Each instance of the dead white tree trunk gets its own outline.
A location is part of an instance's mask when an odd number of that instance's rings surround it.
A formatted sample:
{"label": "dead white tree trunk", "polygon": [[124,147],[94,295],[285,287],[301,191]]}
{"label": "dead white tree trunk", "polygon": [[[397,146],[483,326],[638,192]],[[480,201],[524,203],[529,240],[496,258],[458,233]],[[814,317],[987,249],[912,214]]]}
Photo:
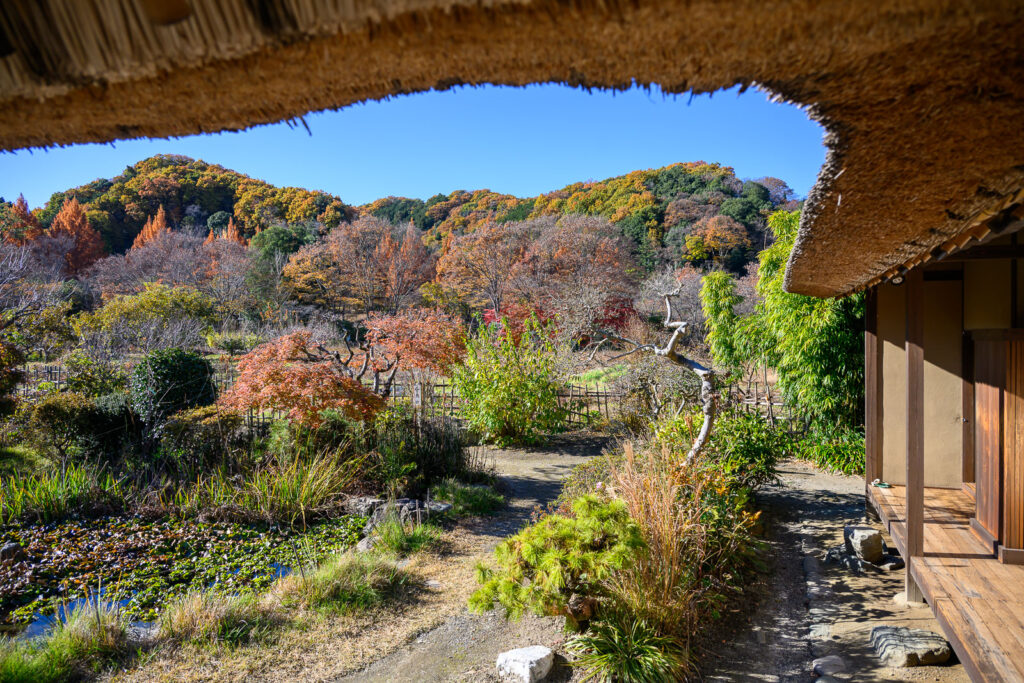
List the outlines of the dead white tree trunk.
{"label": "dead white tree trunk", "polygon": [[[699,378],[701,387],[700,394],[703,417],[703,424],[686,457],[685,464],[690,464],[705,446],[713,427],[717,409],[714,392],[715,388],[715,374],[713,370],[686,356],[680,351],[679,347],[689,322],[673,320],[672,297],[680,290],[664,295],[666,310],[665,326],[673,331],[667,344],[663,348],[652,344],[643,344],[602,330],[605,340],[612,339],[631,345],[632,349],[609,360],[612,360],[639,352],[646,351],[665,358],[675,364],[688,368]],[[600,346],[599,344],[591,355],[592,358]]]}

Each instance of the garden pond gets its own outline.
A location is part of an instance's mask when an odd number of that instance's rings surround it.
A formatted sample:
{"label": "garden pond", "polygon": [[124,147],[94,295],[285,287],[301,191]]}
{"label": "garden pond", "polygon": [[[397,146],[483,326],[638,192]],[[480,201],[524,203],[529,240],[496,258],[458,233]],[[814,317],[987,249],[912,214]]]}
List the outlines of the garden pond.
{"label": "garden pond", "polygon": [[210,589],[230,595],[262,591],[291,567],[310,566],[326,556],[343,551],[358,542],[365,517],[345,516],[309,525],[304,531],[248,524],[171,520],[151,521],[139,517],[111,516],[94,519],[74,519],[48,524],[25,524],[0,527],[0,547],[16,542],[23,551],[0,562],[0,628],[14,632],[35,621],[44,620],[80,600],[101,595],[103,600],[120,603],[127,616],[134,621],[153,621],[164,604],[193,589]]}

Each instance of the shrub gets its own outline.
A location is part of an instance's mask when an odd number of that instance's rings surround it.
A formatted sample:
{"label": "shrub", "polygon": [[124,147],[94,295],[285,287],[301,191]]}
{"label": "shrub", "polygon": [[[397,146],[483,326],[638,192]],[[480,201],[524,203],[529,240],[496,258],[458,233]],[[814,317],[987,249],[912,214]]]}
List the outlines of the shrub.
{"label": "shrub", "polygon": [[131,407],[130,397],[126,393],[121,392],[98,396],[94,400],[94,420],[88,437],[91,451],[101,463],[113,463],[122,458],[138,441],[141,435],[141,425]]}
{"label": "shrub", "polygon": [[260,336],[252,333],[234,332],[210,332],[205,338],[210,347],[226,352],[231,357],[250,351],[264,341]]}
{"label": "shrub", "polygon": [[160,615],[158,631],[162,637],[179,642],[191,641],[236,645],[262,640],[277,626],[279,619],[272,610],[264,608],[254,596],[224,596],[208,591],[191,591],[168,605]]}
{"label": "shrub", "polygon": [[128,653],[127,621],[116,607],[88,602],[70,612],[65,621],[57,620],[48,636],[36,641],[17,641],[6,639],[0,640],[0,680],[7,682],[44,683],[50,681],[59,682],[83,678],[102,669],[106,665]]}
{"label": "shrub", "polygon": [[638,526],[631,519],[624,503],[616,500],[605,502],[594,496],[584,496],[573,503],[573,516],[551,515],[499,544],[495,552],[498,569],[492,570],[481,564],[477,566],[477,580],[482,586],[469,598],[470,609],[481,613],[492,609],[496,601],[503,607],[507,618],[518,619],[527,609],[541,615],[564,615],[568,628],[577,628],[592,617],[599,597],[605,594],[604,581],[644,547]]}
{"label": "shrub", "polygon": [[323,564],[310,573],[301,572],[288,575],[279,581],[276,589],[284,602],[299,603],[311,608],[335,612],[347,612],[374,607],[381,604],[406,582],[407,575],[397,568],[394,561],[373,553],[345,553]]}
{"label": "shrub", "polygon": [[245,430],[243,417],[236,412],[214,405],[179,412],[172,416],[165,425],[161,437],[161,454],[181,473],[189,473],[217,465],[232,464],[244,454],[250,440]]}
{"label": "shrub", "polygon": [[122,366],[110,361],[98,359],[90,356],[80,349],[76,349],[62,360],[68,374],[67,390],[89,396],[98,396],[123,392],[127,386],[127,374]]}
{"label": "shrub", "polygon": [[[771,424],[761,416],[753,413],[726,410],[720,413],[715,421],[709,442],[702,457],[713,460],[725,471],[731,487],[745,487],[753,490],[776,480],[777,474],[776,468],[778,461],[788,455],[792,447],[792,440],[785,430]],[[653,448],[664,448],[674,452],[686,452],[702,425],[703,416],[699,413],[685,413],[679,416],[656,423],[653,444]]]}
{"label": "shrub", "polygon": [[572,666],[582,669],[586,675],[585,680],[595,680],[603,682],[642,683],[661,681],[684,680],[690,665],[689,652],[673,638],[661,634],[641,619],[622,610],[614,610],[605,618],[592,624],[587,632],[573,635],[566,643],[567,650],[577,656]]}
{"label": "shrub", "polygon": [[215,398],[215,387],[213,381],[213,370],[209,362],[197,353],[174,348],[150,352],[133,370],[130,381],[130,391],[133,410],[149,425],[160,423],[168,416],[185,409],[212,404]]}
{"label": "shrub", "polygon": [[792,441],[789,435],[782,429],[769,423],[763,416],[754,413],[733,412],[723,414],[714,422],[708,456],[721,466],[734,487],[738,486],[756,489],[777,479],[777,463],[791,451]]}
{"label": "shrub", "polygon": [[433,488],[432,492],[435,499],[453,504],[454,515],[485,515],[490,514],[501,508],[505,502],[503,496],[489,486],[478,484],[474,485],[462,483],[453,478],[449,477]]}
{"label": "shrub", "polygon": [[34,447],[43,455],[58,464],[63,468],[74,459],[84,455],[92,444],[90,439],[97,416],[96,403],[90,398],[82,394],[68,392],[45,395],[31,410],[28,420],[28,437]]}
{"label": "shrub", "polygon": [[798,457],[810,461],[823,470],[850,475],[863,475],[865,470],[865,448],[864,433],[858,429],[840,428],[832,430],[820,429],[811,431],[801,439],[796,450]]}
{"label": "shrub", "polygon": [[463,416],[469,424],[484,440],[502,445],[513,443],[534,443],[544,432],[563,429],[567,412],[559,405],[558,391],[563,382],[556,367],[557,354],[547,330],[532,317],[525,322],[523,333],[517,336],[508,325],[492,325],[481,327],[478,335],[467,342],[467,353],[463,364],[455,367],[452,378],[453,385],[463,402]]}
{"label": "shrub", "polygon": [[13,412],[16,404],[16,399],[13,395],[17,386],[23,380],[24,374],[22,367],[25,361],[25,355],[13,344],[0,340],[0,416],[8,415]]}
{"label": "shrub", "polygon": [[445,418],[417,419],[407,408],[393,407],[379,415],[374,424],[373,444],[375,457],[370,476],[394,494],[422,492],[434,482],[466,472],[468,468],[464,432],[457,421]]}

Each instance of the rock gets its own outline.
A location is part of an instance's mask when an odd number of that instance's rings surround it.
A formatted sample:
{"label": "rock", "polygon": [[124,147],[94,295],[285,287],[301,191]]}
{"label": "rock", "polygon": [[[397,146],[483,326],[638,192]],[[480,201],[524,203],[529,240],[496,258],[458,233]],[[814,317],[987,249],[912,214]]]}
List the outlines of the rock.
{"label": "rock", "polygon": [[842,658],[836,655],[830,655],[813,660],[812,665],[813,672],[818,676],[831,676],[837,673],[840,673],[846,670],[846,663]]}
{"label": "rock", "polygon": [[28,558],[20,544],[14,542],[9,542],[0,547],[0,562],[7,563],[15,563],[23,561]]}
{"label": "rock", "polygon": [[504,652],[498,656],[496,663],[499,676],[504,680],[526,683],[532,683],[544,680],[553,666],[554,656],[551,649],[541,646],[532,646]]}
{"label": "rock", "polygon": [[892,601],[894,603],[898,606],[905,608],[921,608],[926,606],[926,602],[908,601],[905,591],[902,591],[893,596]]}
{"label": "rock", "polygon": [[882,560],[884,553],[884,544],[881,533],[872,527],[848,525],[844,527],[844,540],[847,550],[866,562],[876,564]]}
{"label": "rock", "polygon": [[374,513],[377,508],[385,504],[387,501],[381,498],[369,497],[354,497],[345,502],[345,507],[347,512],[352,515],[369,517]]}
{"label": "rock", "polygon": [[428,511],[432,514],[444,514],[450,512],[453,508],[452,504],[438,501],[428,501],[425,506]]}
{"label": "rock", "polygon": [[903,559],[897,555],[886,555],[883,559],[877,566],[884,571],[894,571],[902,569],[905,567],[905,563]]}
{"label": "rock", "polygon": [[372,536],[366,536],[357,543],[356,548],[357,552],[366,552],[372,549],[374,544],[374,540]]}
{"label": "rock", "polygon": [[905,627],[877,626],[871,630],[870,642],[877,655],[885,665],[893,667],[907,667],[942,664],[950,659],[952,651],[948,641],[938,634],[922,629],[911,629]]}
{"label": "rock", "polygon": [[824,564],[841,566],[856,573],[863,573],[867,571],[879,572],[880,568],[874,564],[867,562],[848,550],[845,546],[838,546],[831,549],[827,552],[824,560]]}

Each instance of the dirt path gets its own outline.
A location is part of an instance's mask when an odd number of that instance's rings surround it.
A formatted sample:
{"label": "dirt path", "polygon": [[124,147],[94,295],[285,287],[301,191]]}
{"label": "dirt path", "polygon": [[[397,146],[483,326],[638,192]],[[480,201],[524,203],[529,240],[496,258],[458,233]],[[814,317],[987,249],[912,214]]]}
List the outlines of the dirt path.
{"label": "dirt path", "polygon": [[[512,648],[542,643],[561,653],[565,637],[560,619],[527,616],[517,623],[508,623],[499,612],[473,616],[466,608],[466,600],[475,588],[474,564],[489,557],[495,545],[527,524],[534,509],[555,500],[569,471],[611,445],[608,437],[575,434],[556,438],[544,448],[525,450],[492,450],[487,453],[511,495],[509,505],[495,517],[462,520],[445,537],[444,548],[413,556],[407,570],[416,578],[414,591],[383,608],[353,615],[307,614],[273,641],[234,649],[186,646],[156,651],[129,671],[111,673],[114,680],[147,681],[347,681],[370,682],[494,681],[496,655]],[[907,680],[967,681],[960,665],[899,670],[881,667],[867,644],[871,626],[882,623],[940,630],[927,608],[899,609],[890,598],[902,589],[902,572],[857,576],[844,569],[818,566],[827,549],[841,543],[844,523],[865,523],[863,479],[824,474],[801,462],[783,462],[780,485],[762,490],[758,501],[766,511],[767,538],[774,570],[748,589],[751,606],[701,657],[707,681],[810,681],[813,658],[833,653],[842,657],[848,669],[835,678],[860,681]],[[551,681],[573,681],[573,672],[560,659]],[[809,569],[821,580],[807,582]]]}
{"label": "dirt path", "polygon": [[[420,636],[412,643],[374,663],[364,670],[339,680],[368,683],[372,682],[495,681],[495,659],[504,650],[538,644],[557,649],[564,641],[562,619],[527,616],[517,623],[508,623],[498,611],[478,616],[462,610],[440,626]],[[488,553],[504,538],[514,533],[527,524],[534,509],[552,502],[559,495],[563,479],[573,467],[600,453],[610,442],[609,437],[573,435],[554,439],[544,448],[528,450],[495,450],[491,452],[498,475],[512,496],[507,509],[498,517],[481,520],[468,529],[481,540],[481,549]],[[550,681],[566,681],[571,679],[572,671],[560,662]]]}
{"label": "dirt path", "polygon": [[941,631],[927,607],[908,608],[896,606],[891,598],[903,589],[903,571],[857,575],[844,568],[822,565],[826,550],[842,543],[844,524],[872,524],[865,516],[864,478],[825,474],[803,462],[789,461],[782,464],[780,485],[770,487],[759,494],[759,502],[766,511],[769,544],[775,571],[751,591],[759,600],[746,625],[725,637],[704,659],[705,679],[715,681],[811,681],[813,659],[834,654],[843,658],[847,670],[835,674],[836,679],[858,681],[926,680],[941,681],[968,681],[961,665],[899,669],[882,666],[867,642],[871,627],[883,624]]}

